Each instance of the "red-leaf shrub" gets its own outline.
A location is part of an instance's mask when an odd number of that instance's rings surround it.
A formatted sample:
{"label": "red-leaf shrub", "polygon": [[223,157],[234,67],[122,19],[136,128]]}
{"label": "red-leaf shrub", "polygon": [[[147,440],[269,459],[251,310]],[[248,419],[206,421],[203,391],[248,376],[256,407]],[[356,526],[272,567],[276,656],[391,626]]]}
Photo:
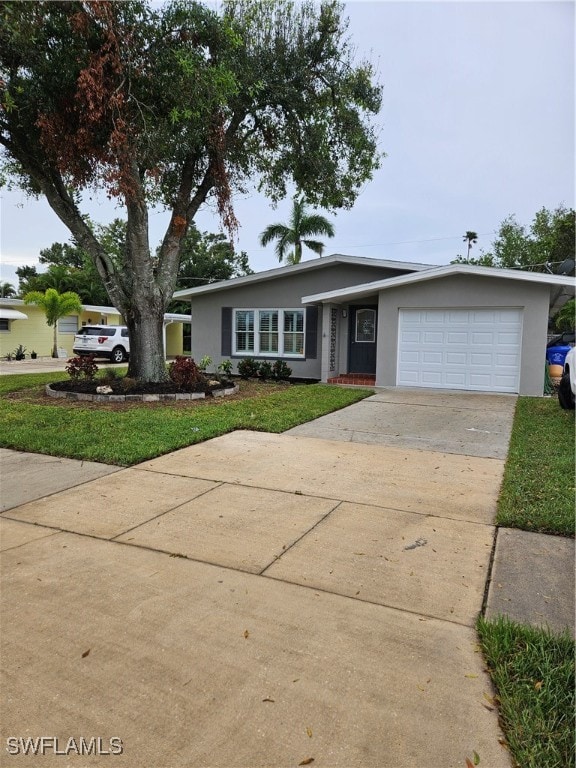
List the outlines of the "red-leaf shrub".
{"label": "red-leaf shrub", "polygon": [[91,354],[92,355],[74,357],[68,360],[65,370],[71,378],[77,380],[81,378],[93,380],[98,370],[98,366],[95,362],[95,356]]}
{"label": "red-leaf shrub", "polygon": [[181,389],[189,388],[204,380],[202,373],[193,359],[182,356],[177,356],[174,361],[170,363],[168,370],[170,379]]}

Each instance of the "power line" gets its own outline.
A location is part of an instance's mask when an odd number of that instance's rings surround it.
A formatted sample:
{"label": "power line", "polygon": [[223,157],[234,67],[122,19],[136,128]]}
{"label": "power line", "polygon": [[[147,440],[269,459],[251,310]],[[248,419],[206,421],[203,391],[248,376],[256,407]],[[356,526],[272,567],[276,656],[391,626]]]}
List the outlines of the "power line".
{"label": "power line", "polygon": [[[357,248],[370,247],[383,247],[395,245],[410,244],[434,242],[459,239],[463,236],[459,235],[457,236],[453,236],[434,238],[430,238],[418,240],[403,241],[383,243],[379,243],[359,245],[349,245],[343,247],[353,247]],[[496,234],[495,230],[491,232],[483,233],[478,233],[478,237]]]}
{"label": "power line", "polygon": [[[435,238],[430,238],[417,240],[401,241],[384,243],[360,244],[362,245],[352,244],[343,244],[338,247],[341,248],[359,248],[380,247],[384,247],[407,244],[413,244],[444,241],[453,240],[461,240],[462,234],[457,236],[451,236]],[[496,230],[485,233],[477,233],[478,237],[497,234]],[[249,249],[252,253],[257,252],[263,252],[268,249]]]}

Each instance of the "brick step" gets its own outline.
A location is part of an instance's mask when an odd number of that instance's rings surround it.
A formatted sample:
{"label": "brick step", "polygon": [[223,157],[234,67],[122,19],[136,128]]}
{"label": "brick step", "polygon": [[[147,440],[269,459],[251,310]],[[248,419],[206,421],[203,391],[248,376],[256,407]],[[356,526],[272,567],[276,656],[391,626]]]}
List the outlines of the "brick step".
{"label": "brick step", "polygon": [[327,383],[332,384],[342,384],[362,386],[375,386],[375,375],[366,373],[354,373],[350,374],[340,374],[327,380]]}

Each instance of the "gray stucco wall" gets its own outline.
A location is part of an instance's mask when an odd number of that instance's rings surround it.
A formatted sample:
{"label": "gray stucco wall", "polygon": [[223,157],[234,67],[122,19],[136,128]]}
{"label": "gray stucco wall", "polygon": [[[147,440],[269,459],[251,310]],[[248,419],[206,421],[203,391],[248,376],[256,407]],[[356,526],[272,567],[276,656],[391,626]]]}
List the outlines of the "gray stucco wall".
{"label": "gray stucco wall", "polygon": [[545,356],[550,289],[547,285],[488,277],[458,275],[403,286],[381,292],[379,298],[378,333],[378,349],[376,383],[381,386],[394,386],[396,382],[396,369],[398,346],[398,321],[400,308],[431,308],[454,307],[474,308],[491,307],[515,307],[524,309],[519,395],[541,396],[543,391]]}
{"label": "gray stucco wall", "polygon": [[[265,309],[304,308],[301,302],[302,296],[343,288],[398,275],[400,271],[367,266],[340,264],[336,263],[322,268],[312,269],[270,280],[256,281],[243,285],[192,297],[191,302],[192,327],[191,344],[192,357],[198,360],[208,354],[217,366],[224,358],[231,358],[235,365],[244,355],[221,355],[221,320],[223,307]],[[323,311],[321,305],[318,309],[318,329],[315,359],[286,359],[295,377],[320,379],[322,366]],[[265,359],[274,360],[271,355]]]}

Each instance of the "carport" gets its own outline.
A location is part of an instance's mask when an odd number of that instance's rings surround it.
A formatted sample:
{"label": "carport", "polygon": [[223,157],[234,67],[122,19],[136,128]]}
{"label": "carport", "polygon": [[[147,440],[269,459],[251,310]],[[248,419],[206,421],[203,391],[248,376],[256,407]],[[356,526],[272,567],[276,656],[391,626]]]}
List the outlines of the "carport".
{"label": "carport", "polygon": [[545,353],[552,288],[560,286],[574,292],[575,278],[547,274],[455,264],[426,270],[348,288],[303,297],[303,304],[323,304],[324,326],[332,330],[322,338],[322,381],[333,377],[335,364],[338,374],[373,374],[376,386],[408,386],[488,392],[516,393],[534,396],[543,395]]}

